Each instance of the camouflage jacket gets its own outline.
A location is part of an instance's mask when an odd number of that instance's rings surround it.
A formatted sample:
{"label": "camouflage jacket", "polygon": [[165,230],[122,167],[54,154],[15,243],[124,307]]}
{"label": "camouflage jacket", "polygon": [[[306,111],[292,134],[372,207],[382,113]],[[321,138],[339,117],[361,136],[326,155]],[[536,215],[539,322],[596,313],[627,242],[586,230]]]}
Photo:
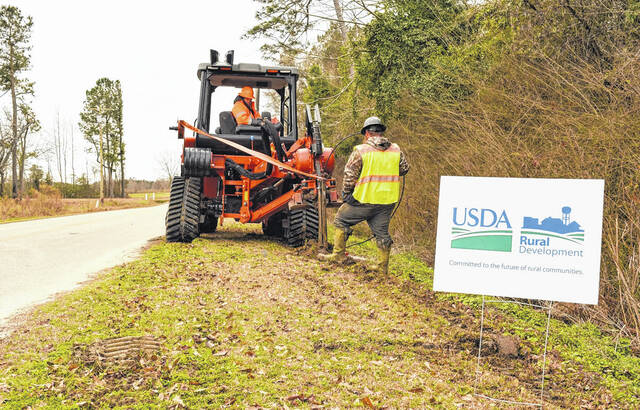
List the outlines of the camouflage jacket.
{"label": "camouflage jacket", "polygon": [[[355,147],[349,158],[344,170],[343,187],[343,197],[348,194],[352,193],[359,178],[362,168],[362,157],[358,150]],[[392,144],[386,137],[380,136],[375,136],[368,139],[365,143],[381,151],[385,150]],[[399,175],[402,176],[408,173],[409,169],[409,164],[403,151],[401,153],[399,168]]]}

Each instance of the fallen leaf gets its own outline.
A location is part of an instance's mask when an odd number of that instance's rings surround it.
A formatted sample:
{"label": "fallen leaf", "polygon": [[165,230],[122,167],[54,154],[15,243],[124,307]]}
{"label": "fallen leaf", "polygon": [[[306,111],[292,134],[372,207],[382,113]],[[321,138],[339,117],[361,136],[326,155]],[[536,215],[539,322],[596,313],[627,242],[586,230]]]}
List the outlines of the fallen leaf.
{"label": "fallen leaf", "polygon": [[369,397],[364,397],[360,399],[363,404],[368,407],[372,409],[375,409],[375,407]]}
{"label": "fallen leaf", "polygon": [[409,389],[409,392],[414,393],[423,393],[424,391],[425,390],[421,387],[415,387],[411,389]]}
{"label": "fallen leaf", "polygon": [[223,350],[215,353],[213,353],[213,356],[224,356],[228,355],[228,351],[227,350]]}
{"label": "fallen leaf", "polygon": [[303,396],[300,394],[295,394],[297,395],[288,396],[286,400],[290,401],[301,400],[303,399]]}

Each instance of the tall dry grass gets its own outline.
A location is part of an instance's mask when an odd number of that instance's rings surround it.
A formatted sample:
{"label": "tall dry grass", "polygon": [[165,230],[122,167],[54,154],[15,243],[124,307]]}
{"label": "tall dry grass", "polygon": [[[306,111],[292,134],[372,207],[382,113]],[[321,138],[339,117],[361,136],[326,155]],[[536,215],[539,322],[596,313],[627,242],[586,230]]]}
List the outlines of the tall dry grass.
{"label": "tall dry grass", "polygon": [[145,200],[144,196],[137,198],[107,198],[100,206],[96,207],[97,198],[62,198],[61,192],[52,186],[41,186],[40,191],[32,190],[22,199],[0,198],[0,222],[9,222],[15,220],[53,216],[58,216],[82,213],[150,206],[156,205],[167,200],[166,195],[158,193],[155,200]]}
{"label": "tall dry grass", "polygon": [[405,201],[393,223],[402,243],[421,249],[428,260],[434,256],[439,177],[445,175],[564,178],[596,178],[605,180],[605,202],[603,231],[600,302],[596,308],[566,304],[564,311],[576,320],[586,319],[595,320],[615,331],[640,339],[640,132],[640,53],[621,51],[613,54],[612,69],[604,70],[579,59],[562,63],[541,53],[508,55],[483,79],[465,78],[475,91],[471,99],[447,105],[410,95],[403,99],[404,111],[412,114],[392,124],[388,132],[408,153],[412,167],[407,183],[409,188]]}
{"label": "tall dry grass", "polygon": [[50,216],[62,214],[65,208],[60,192],[54,188],[49,186],[43,185],[39,191],[32,190],[22,199],[14,199],[6,197],[0,197],[0,221],[3,221],[41,216]]}

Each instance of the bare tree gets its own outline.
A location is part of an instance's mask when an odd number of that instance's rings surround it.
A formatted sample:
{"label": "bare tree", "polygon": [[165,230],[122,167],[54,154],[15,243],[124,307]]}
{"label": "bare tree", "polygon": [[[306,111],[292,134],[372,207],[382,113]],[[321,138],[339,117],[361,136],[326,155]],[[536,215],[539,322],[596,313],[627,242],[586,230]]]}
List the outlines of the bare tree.
{"label": "bare tree", "polygon": [[68,144],[66,134],[62,133],[60,127],[60,114],[57,112],[56,118],[56,122],[52,132],[53,136],[53,147],[55,155],[56,168],[58,172],[59,180],[62,184],[67,182],[67,166]]}
{"label": "bare tree", "polygon": [[72,124],[70,128],[71,136],[71,161],[72,181],[72,185],[75,185],[76,180],[75,165],[74,161],[75,159],[75,155],[74,139],[73,126]]}
{"label": "bare tree", "polygon": [[156,162],[162,174],[167,176],[169,183],[171,183],[174,175],[178,172],[180,163],[179,162],[179,156],[176,152],[169,150],[165,150],[156,157]]}

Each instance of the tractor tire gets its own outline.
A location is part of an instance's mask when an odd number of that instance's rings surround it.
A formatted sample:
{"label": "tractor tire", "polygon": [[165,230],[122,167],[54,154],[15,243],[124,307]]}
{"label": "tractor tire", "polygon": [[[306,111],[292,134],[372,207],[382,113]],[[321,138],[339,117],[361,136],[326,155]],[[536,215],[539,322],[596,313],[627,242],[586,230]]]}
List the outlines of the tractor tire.
{"label": "tractor tire", "polygon": [[200,197],[201,179],[194,177],[190,178],[180,177],[174,177],[171,186],[169,205],[165,221],[166,229],[166,240],[169,242],[178,242],[189,243],[199,235]]}
{"label": "tractor tire", "polygon": [[283,218],[286,215],[282,212],[271,216],[266,222],[262,222],[262,229],[264,234],[268,236],[276,237],[281,238],[284,234],[284,230],[282,222]]}
{"label": "tractor tire", "polygon": [[217,230],[218,222],[218,218],[210,216],[207,215],[204,222],[199,224],[199,232],[202,233],[213,233]]}
{"label": "tractor tire", "polygon": [[317,208],[311,204],[307,207],[302,209],[291,210],[288,215],[288,226],[284,230],[284,236],[288,245],[292,247],[298,247],[303,245],[310,240],[317,240],[319,231],[319,220]]}

